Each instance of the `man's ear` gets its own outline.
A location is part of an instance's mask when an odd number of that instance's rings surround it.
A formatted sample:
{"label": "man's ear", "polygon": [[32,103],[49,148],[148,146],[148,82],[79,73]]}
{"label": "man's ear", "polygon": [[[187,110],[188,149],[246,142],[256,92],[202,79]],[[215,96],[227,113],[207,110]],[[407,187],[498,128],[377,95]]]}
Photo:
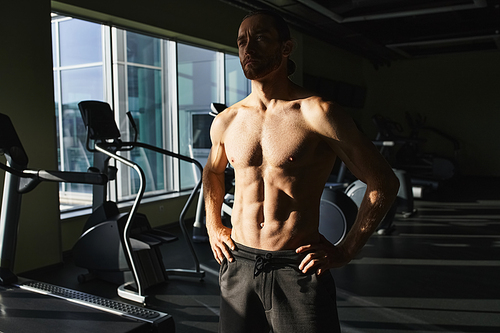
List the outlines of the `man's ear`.
{"label": "man's ear", "polygon": [[292,40],[288,40],[283,43],[283,45],[282,49],[283,55],[288,56],[292,53],[294,45],[294,44]]}

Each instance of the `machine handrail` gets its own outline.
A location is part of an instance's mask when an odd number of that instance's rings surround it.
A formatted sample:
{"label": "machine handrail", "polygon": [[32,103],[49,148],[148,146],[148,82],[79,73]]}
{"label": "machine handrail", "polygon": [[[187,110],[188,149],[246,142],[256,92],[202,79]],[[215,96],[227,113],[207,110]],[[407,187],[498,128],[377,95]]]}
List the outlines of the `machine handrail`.
{"label": "machine handrail", "polygon": [[111,142],[100,142],[99,145],[103,148],[119,148],[116,150],[121,151],[126,150],[120,147],[127,147],[126,151],[134,147],[139,147],[147,149],[169,156],[180,159],[187,162],[195,164],[200,172],[203,173],[203,167],[200,162],[195,159],[167,150],[148,144],[140,142],[124,142],[120,141],[119,144],[114,142],[110,143]]}
{"label": "machine handrail", "polygon": [[[127,147],[127,151],[134,147],[138,147],[151,150],[158,153],[177,158],[186,162],[192,163],[197,167],[200,174],[200,179],[193,188],[179,216],[179,223],[183,236],[188,240],[190,237],[186,228],[185,221],[186,214],[193,203],[196,193],[201,189],[203,173],[203,167],[200,162],[192,158],[161,148],[142,142],[125,142],[119,141],[119,143],[115,142],[102,142],[96,143],[95,147],[100,147],[99,151],[109,149],[113,148],[120,152],[120,147]],[[196,273],[201,274],[200,262],[199,261],[192,243],[189,240],[187,243],[191,252],[195,265]],[[117,156],[124,160],[124,158],[114,153],[109,152],[105,154],[114,158]],[[131,163],[135,163],[129,160],[126,160]]]}
{"label": "machine handrail", "polygon": [[130,243],[130,230],[139,205],[144,193],[145,189],[145,176],[143,171],[136,163],[129,160],[116,154],[116,153],[109,151],[102,147],[101,147],[99,143],[95,143],[95,149],[100,152],[107,155],[124,164],[132,168],[138,173],[140,181],[139,190],[137,194],[132,207],[128,215],[126,223],[123,230],[123,237],[125,244],[125,246],[129,260],[128,261],[135,279],[137,288],[137,293],[141,296],[143,293],[142,287],[140,282],[137,268],[132,259],[132,247]]}
{"label": "machine handrail", "polygon": [[20,178],[27,179],[27,181],[23,182],[18,190],[21,193],[27,193],[34,189],[39,184],[43,181],[55,182],[62,183],[60,182],[69,183],[87,184],[98,185],[105,185],[108,181],[108,177],[105,175],[100,173],[65,171],[60,171],[37,169],[27,169],[19,170],[0,162],[0,168]]}

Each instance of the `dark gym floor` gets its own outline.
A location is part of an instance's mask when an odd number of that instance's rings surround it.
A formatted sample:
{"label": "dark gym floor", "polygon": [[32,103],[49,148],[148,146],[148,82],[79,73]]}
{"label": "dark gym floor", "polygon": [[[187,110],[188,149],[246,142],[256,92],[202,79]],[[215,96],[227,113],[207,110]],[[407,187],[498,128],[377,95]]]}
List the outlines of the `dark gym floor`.
{"label": "dark gym floor", "polygon": [[[365,246],[359,256],[345,267],[332,271],[337,284],[339,315],[344,333],[367,332],[371,333],[428,332],[500,332],[500,229],[500,179],[467,179],[451,181],[433,194],[415,203],[418,213],[408,218],[397,215],[394,224],[397,230],[391,235],[374,235]],[[177,333],[208,332],[217,332],[219,301],[217,269],[218,265],[212,257],[208,243],[197,243],[195,247],[207,276],[202,283],[198,279],[173,277],[169,282],[150,291],[149,307],[171,314],[175,319]],[[116,295],[116,286],[100,281],[92,281],[79,285],[76,276],[85,271],[73,266],[69,256],[62,267],[28,273],[22,276],[110,298],[119,299]],[[166,267],[173,268],[189,267],[191,263],[184,240],[163,245],[162,250]],[[171,227],[167,230],[180,236],[179,227]]]}

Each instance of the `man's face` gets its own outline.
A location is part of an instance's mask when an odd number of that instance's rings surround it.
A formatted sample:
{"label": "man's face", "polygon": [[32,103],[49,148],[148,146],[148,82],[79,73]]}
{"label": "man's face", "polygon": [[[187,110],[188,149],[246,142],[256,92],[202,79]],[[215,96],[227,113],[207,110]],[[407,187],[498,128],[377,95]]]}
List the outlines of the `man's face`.
{"label": "man's face", "polygon": [[240,62],[245,75],[248,79],[253,80],[261,79],[278,68],[283,60],[283,56],[281,50],[282,44],[279,40],[278,32],[274,29],[272,18],[265,15],[255,15],[244,20],[241,24],[239,29],[237,42],[239,51]]}

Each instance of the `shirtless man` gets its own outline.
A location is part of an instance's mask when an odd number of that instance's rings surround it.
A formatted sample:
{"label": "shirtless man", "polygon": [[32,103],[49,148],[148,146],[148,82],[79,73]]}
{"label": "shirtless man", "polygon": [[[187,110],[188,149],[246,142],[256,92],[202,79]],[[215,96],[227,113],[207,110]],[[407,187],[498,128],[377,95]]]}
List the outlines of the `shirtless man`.
{"label": "shirtless man", "polygon": [[[245,74],[252,82],[252,93],[243,100],[230,107],[216,117],[211,128],[212,147],[204,172],[204,186],[207,220],[206,225],[214,257],[221,266],[220,277],[221,295],[220,332],[340,332],[336,307],[334,282],[329,269],[345,265],[351,261],[366,242],[388,210],[396,196],[399,184],[392,170],[372,143],[360,134],[351,118],[342,111],[336,104],[323,100],[291,82],[288,78],[288,58],[294,47],[288,29],[281,18],[267,12],[256,12],[245,17],[240,26],[237,39],[240,60]],[[354,225],[343,241],[335,247],[318,233],[320,197],[338,155],[356,177],[367,184],[367,190]],[[222,225],[220,213],[224,194],[224,171],[229,161],[235,172],[235,197],[231,220],[232,229]]]}

